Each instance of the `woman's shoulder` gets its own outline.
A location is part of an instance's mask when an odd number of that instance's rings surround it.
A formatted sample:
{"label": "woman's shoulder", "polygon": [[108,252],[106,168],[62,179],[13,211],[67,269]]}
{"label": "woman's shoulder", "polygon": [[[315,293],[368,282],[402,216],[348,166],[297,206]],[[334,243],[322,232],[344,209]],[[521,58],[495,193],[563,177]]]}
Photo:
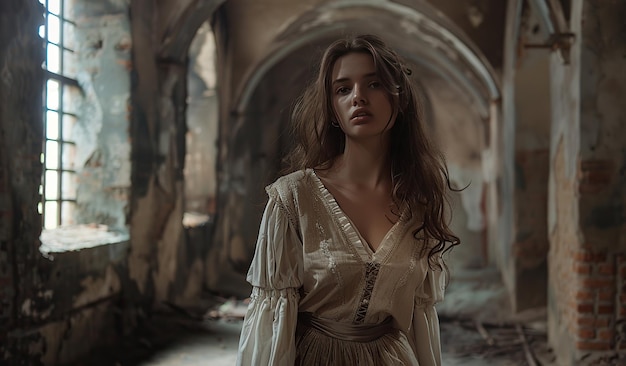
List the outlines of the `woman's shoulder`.
{"label": "woman's shoulder", "polygon": [[266,187],[267,192],[270,196],[277,194],[283,199],[288,196],[298,196],[302,192],[310,191],[309,185],[311,176],[313,173],[311,169],[301,169],[282,176]]}
{"label": "woman's shoulder", "polygon": [[286,189],[297,189],[306,184],[308,179],[312,173],[312,169],[302,169],[283,175],[278,178],[272,183],[266,187],[266,190],[275,189],[283,190]]}

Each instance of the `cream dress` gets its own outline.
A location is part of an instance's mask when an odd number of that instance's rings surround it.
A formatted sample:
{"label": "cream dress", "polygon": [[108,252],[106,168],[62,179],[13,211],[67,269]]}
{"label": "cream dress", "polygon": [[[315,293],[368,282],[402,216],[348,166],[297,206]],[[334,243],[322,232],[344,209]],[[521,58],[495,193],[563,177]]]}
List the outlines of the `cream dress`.
{"label": "cream dress", "polygon": [[[374,253],[311,168],[284,176],[266,188],[269,198],[261,223],[255,254],[247,278],[253,288],[239,343],[238,365],[264,366],[269,365],[408,365],[433,366],[441,364],[439,324],[434,304],[443,299],[445,284],[445,272],[428,265],[427,256],[423,254],[421,243],[415,240],[412,233],[419,225],[415,219],[406,220],[404,216],[391,228]],[[331,338],[313,329],[295,334],[299,312],[307,312],[330,321],[355,324],[378,324],[391,317],[393,326],[397,331],[370,342],[355,342]]]}

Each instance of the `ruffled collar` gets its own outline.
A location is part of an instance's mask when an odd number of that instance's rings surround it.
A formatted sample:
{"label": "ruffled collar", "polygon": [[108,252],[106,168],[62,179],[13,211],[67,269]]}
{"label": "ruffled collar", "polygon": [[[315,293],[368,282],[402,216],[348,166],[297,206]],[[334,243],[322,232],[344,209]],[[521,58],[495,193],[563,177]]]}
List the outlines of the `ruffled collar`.
{"label": "ruffled collar", "polygon": [[335,198],[326,187],[313,169],[306,169],[307,174],[310,175],[319,195],[333,220],[344,235],[348,243],[353,249],[361,260],[365,262],[384,262],[399,242],[397,239],[399,234],[405,231],[401,229],[406,227],[406,221],[405,217],[407,210],[404,209],[399,219],[390,229],[381,241],[377,250],[373,251],[369,244],[364,239],[352,221],[341,208]]}

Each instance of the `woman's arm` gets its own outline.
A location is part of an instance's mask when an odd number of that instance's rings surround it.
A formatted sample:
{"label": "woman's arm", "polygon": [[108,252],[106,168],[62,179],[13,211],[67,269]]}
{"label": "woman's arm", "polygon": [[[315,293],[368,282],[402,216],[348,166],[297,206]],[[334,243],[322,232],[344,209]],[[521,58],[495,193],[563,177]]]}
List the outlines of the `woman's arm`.
{"label": "woman's arm", "polygon": [[245,366],[252,365],[279,365],[292,366],[295,361],[295,333],[298,310],[299,294],[298,290],[301,285],[302,271],[302,244],[278,199],[270,197],[262,219],[255,253],[247,279],[253,286],[250,303],[244,321],[240,338],[237,365]]}
{"label": "woman's arm", "polygon": [[445,277],[446,273],[441,269],[437,268],[433,268],[428,270],[426,277],[423,283],[416,292],[412,326],[409,338],[418,359],[420,366],[439,366],[442,364],[441,357],[441,349],[439,321],[436,309],[435,304],[443,300],[446,282]]}

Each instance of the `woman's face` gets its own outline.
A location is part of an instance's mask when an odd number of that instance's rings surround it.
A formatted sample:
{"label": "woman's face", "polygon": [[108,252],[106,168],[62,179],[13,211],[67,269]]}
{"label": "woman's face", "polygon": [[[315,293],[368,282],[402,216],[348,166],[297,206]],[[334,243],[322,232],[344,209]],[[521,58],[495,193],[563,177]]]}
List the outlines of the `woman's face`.
{"label": "woman's face", "polygon": [[349,53],[337,59],[333,66],[331,92],[335,115],[341,128],[348,138],[357,139],[366,139],[386,133],[392,128],[395,121],[394,110],[389,93],[385,89],[377,73],[372,56],[367,53]]}

